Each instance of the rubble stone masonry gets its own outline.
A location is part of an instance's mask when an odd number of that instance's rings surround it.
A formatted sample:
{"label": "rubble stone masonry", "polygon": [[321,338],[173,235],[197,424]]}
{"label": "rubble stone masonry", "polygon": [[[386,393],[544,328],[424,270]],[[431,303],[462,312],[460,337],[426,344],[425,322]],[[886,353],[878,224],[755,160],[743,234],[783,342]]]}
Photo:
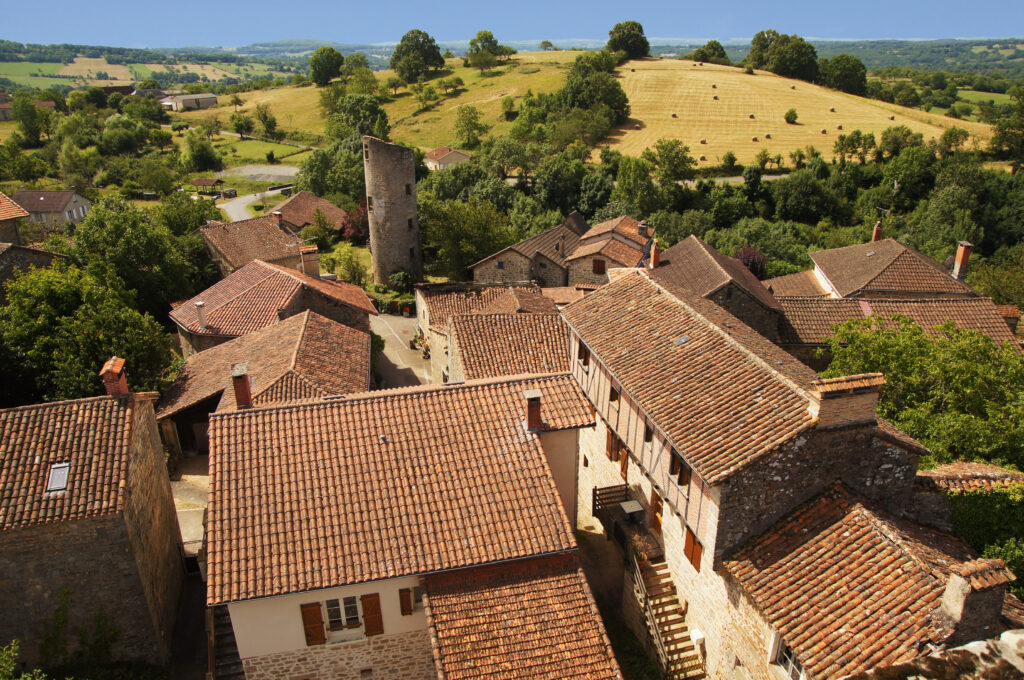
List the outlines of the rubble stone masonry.
{"label": "rubble stone masonry", "polygon": [[528,281],[532,278],[531,273],[531,261],[523,255],[511,250],[496,255],[474,267],[473,272],[473,281],[484,283],[514,283]]}

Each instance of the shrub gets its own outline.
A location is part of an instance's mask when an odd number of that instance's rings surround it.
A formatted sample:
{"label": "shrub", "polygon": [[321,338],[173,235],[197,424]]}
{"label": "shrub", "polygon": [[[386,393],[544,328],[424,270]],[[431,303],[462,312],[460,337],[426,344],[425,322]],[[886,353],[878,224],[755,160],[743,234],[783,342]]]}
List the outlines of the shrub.
{"label": "shrub", "polygon": [[273,149],[267,151],[266,156],[266,160],[268,164],[276,164],[278,161],[275,156]]}
{"label": "shrub", "polygon": [[405,271],[398,271],[391,274],[388,279],[389,287],[393,290],[400,293],[407,293],[411,291],[414,281],[413,275]]}
{"label": "shrub", "polygon": [[796,124],[798,116],[797,112],[795,108],[791,108],[784,114],[784,118],[787,124],[793,125]]}
{"label": "shrub", "polygon": [[368,277],[368,273],[367,269],[359,260],[354,252],[348,250],[341,258],[339,276],[343,281],[362,287],[366,284]]}

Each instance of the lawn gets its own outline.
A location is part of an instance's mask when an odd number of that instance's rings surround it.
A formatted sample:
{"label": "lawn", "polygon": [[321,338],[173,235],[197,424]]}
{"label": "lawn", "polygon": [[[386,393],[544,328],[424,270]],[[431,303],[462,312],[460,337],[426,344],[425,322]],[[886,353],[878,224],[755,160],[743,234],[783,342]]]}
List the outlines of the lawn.
{"label": "lawn", "polygon": [[278,160],[285,164],[299,166],[303,162],[312,154],[312,151],[304,151]]}
{"label": "lawn", "polygon": [[272,212],[273,207],[282,203],[289,198],[281,194],[268,195],[261,203],[254,203],[246,206],[249,213],[256,217]]}
{"label": "lawn", "polygon": [[996,104],[1005,104],[1010,102],[1011,98],[1008,94],[1002,93],[993,93],[964,89],[958,89],[957,94],[959,98],[969,102],[975,103],[979,102],[992,101]]}
{"label": "lawn", "polygon": [[219,141],[214,142],[214,147],[223,154],[226,167],[231,167],[256,163],[263,164],[267,162],[267,153],[272,150],[277,158],[294,153],[297,149],[291,146],[249,139],[243,141],[237,138],[221,136]]}
{"label": "lawn", "polygon": [[0,143],[4,142],[9,137],[17,131],[17,122],[12,120],[13,121],[0,121]]}
{"label": "lawn", "polygon": [[39,74],[44,75],[54,75],[60,72],[63,64],[59,63],[43,62],[0,62],[0,77],[9,77],[13,75],[19,75],[23,76]]}
{"label": "lawn", "polygon": [[336,265],[332,268],[331,263],[340,263],[341,259],[349,252],[354,253],[359,261],[367,270],[367,286],[372,288],[371,276],[372,266],[370,253],[368,247],[356,246],[346,241],[338,241],[329,252],[320,253],[320,264],[323,272],[341,274],[340,266]]}

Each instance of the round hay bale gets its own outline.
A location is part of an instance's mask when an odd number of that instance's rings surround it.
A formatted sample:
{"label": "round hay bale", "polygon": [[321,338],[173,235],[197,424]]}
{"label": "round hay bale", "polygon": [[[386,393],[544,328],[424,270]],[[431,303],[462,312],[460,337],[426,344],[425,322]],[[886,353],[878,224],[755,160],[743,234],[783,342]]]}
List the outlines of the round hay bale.
{"label": "round hay bale", "polygon": [[703,62],[699,62],[698,65],[699,66],[703,67],[701,66],[703,66]]}
{"label": "round hay bale", "polygon": [[821,132],[822,134],[826,134],[828,133],[827,129],[822,129]]}
{"label": "round hay bale", "polygon": [[843,125],[838,125],[837,128],[839,130],[844,130]]}
{"label": "round hay bale", "polygon": [[755,119],[755,115],[753,114],[749,114],[749,119]]}
{"label": "round hay bale", "polygon": [[700,161],[706,161],[706,156],[702,155],[699,158]]}
{"label": "round hay bale", "polygon": [[896,116],[892,115],[890,117],[889,115],[889,120],[892,121],[896,118],[894,117]]}
{"label": "round hay bale", "polygon": [[678,117],[676,113],[672,113],[671,116],[672,118],[676,118]]}
{"label": "round hay bale", "polygon": [[759,142],[758,137],[754,136],[756,137],[752,137],[751,140],[753,142]]}
{"label": "round hay bale", "polygon": [[631,72],[635,72],[635,68],[631,68]]}
{"label": "round hay bale", "polygon": [[701,139],[700,142],[700,144],[707,144],[707,140],[705,139]]}
{"label": "round hay bale", "polygon": [[717,85],[716,84],[712,84],[712,89],[717,89]]}
{"label": "round hay bale", "polygon": [[830,112],[835,113],[836,111],[837,110],[833,107],[834,108],[830,108]]}
{"label": "round hay bale", "polygon": [[795,85],[792,85],[791,88],[791,90],[795,90],[796,89]]}
{"label": "round hay bale", "polygon": [[765,139],[772,139],[772,138],[771,134],[765,134]]}
{"label": "round hay bale", "polygon": [[714,95],[713,98],[715,101],[719,100],[719,97],[716,95]]}
{"label": "round hay bale", "polygon": [[641,124],[638,123],[634,125],[634,129],[639,130],[641,129]]}

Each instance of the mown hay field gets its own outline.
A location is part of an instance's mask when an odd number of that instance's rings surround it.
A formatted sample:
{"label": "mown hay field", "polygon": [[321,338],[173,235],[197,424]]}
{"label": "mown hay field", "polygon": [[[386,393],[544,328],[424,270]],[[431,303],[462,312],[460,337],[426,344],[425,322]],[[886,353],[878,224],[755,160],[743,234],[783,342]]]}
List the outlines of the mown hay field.
{"label": "mown hay field", "polygon": [[109,64],[104,57],[95,58],[77,57],[72,63],[64,65],[59,71],[60,75],[81,77],[93,81],[97,72],[106,72],[111,79],[122,82],[122,84],[130,84],[134,77],[128,66],[120,64]]}
{"label": "mown hay field", "polygon": [[[969,130],[972,139],[984,146],[991,136],[991,128],[984,124],[960,120],[859,97],[761,71],[751,76],[739,68],[671,59],[653,59],[628,62],[616,71],[631,104],[631,119],[612,134],[608,141],[615,150],[636,156],[662,138],[678,138],[688,145],[694,158],[705,157],[698,166],[719,165],[724,152],[733,151],[741,163],[749,163],[762,148],[772,155],[782,154],[787,164],[789,151],[812,145],[830,159],[837,136],[858,129],[879,136],[888,126],[905,125],[931,139],[939,137],[945,129],[955,126]],[[782,117],[789,108],[795,108],[799,117],[796,125],[788,125]]]}

